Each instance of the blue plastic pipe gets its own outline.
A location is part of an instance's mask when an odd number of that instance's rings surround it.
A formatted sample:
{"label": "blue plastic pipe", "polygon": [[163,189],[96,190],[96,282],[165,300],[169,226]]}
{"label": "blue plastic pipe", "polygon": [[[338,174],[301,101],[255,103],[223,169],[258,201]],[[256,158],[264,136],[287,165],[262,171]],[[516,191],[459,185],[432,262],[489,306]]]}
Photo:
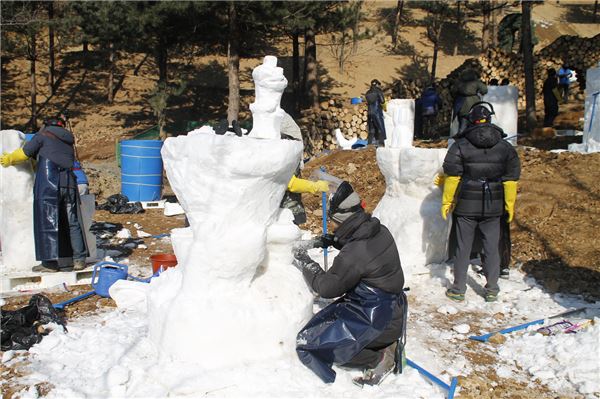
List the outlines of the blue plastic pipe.
{"label": "blue plastic pipe", "polygon": [[410,359],[406,358],[407,365],[417,370],[421,374],[434,383],[439,386],[448,391],[446,398],[449,399],[453,399],[458,383],[458,379],[455,377],[452,378],[450,385],[447,384],[443,381],[414,362]]}

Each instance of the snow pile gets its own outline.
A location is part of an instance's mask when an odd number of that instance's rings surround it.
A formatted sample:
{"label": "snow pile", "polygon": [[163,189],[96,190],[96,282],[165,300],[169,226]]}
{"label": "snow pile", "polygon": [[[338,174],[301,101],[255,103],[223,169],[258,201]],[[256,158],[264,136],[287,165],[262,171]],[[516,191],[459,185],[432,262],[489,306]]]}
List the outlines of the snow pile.
{"label": "snow pile", "polygon": [[[2,247],[2,272],[31,272],[31,267],[38,263],[35,258],[34,236],[33,229],[33,193],[34,175],[31,162],[24,163],[6,168],[0,167],[0,240]],[[21,147],[25,141],[25,135],[21,132],[14,130],[1,130],[0,135],[0,154],[5,152],[9,153]]]}
{"label": "snow pile", "polygon": [[500,356],[507,360],[513,360],[520,367],[554,391],[558,393],[569,393],[569,388],[573,388],[581,394],[600,394],[600,319],[595,317],[594,326],[579,331],[575,334],[560,333],[552,336],[547,336],[534,332],[539,326],[530,327],[531,335],[513,336],[499,349]]}
{"label": "snow pile", "polygon": [[418,267],[423,269],[426,264],[445,261],[446,256],[446,244],[449,225],[441,218],[440,211],[442,190],[433,184],[434,177],[441,171],[446,149],[402,148],[377,148],[377,162],[386,181],[386,191],[373,213],[391,231],[397,245],[406,280],[410,283],[410,276]]}

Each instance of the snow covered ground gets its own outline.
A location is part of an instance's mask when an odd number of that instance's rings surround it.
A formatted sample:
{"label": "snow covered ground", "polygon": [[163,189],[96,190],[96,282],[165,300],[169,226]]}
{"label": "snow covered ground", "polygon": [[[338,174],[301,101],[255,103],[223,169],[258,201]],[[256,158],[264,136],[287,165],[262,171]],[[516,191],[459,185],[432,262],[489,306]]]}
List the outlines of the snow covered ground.
{"label": "snow covered ground", "polygon": [[[481,295],[483,280],[471,271],[466,301],[462,303],[451,302],[444,295],[444,287],[451,278],[450,269],[444,265],[430,265],[408,281],[410,308],[408,331],[407,357],[449,383],[452,377],[481,373],[488,368],[495,370],[497,385],[506,380],[518,381],[533,388],[539,386],[560,395],[599,398],[600,392],[600,302],[587,303],[576,297],[547,293],[520,272],[512,270],[510,280],[501,280],[501,295],[498,303],[485,303]],[[115,309],[72,321],[68,325],[68,334],[58,328],[30,350],[29,363],[16,382],[33,387],[20,393],[23,398],[38,397],[34,384],[47,381],[54,387],[46,397],[53,398],[96,397],[227,397],[378,398],[382,397],[411,398],[443,398],[446,393],[422,377],[413,369],[407,368],[402,375],[391,375],[380,386],[361,389],[351,383],[358,372],[336,368],[338,378],[334,384],[325,385],[298,361],[248,362],[229,369],[201,369],[196,366],[184,364],[157,365],[157,352],[147,337],[148,328],[145,314]],[[509,334],[504,344],[476,343],[468,339],[468,335],[484,333],[586,306],[587,312],[568,319],[595,318],[596,324],[573,334],[546,336],[534,332],[539,326],[533,326],[526,331]],[[6,352],[1,360],[7,367],[22,360],[22,353]],[[490,357],[486,365],[475,360],[478,354]],[[322,259],[317,250],[313,250],[313,259]],[[553,319],[550,324],[562,319]]]}

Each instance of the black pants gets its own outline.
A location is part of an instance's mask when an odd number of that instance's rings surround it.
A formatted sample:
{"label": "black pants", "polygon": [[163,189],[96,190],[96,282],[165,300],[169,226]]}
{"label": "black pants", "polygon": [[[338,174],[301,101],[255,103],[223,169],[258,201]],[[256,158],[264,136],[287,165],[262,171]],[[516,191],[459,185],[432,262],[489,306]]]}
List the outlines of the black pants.
{"label": "black pants", "polygon": [[552,127],[554,122],[554,120],[558,114],[558,104],[554,104],[556,105],[545,105],[544,110],[544,119],[543,126],[546,127]]}
{"label": "black pants", "polygon": [[386,138],[386,132],[385,128],[383,112],[380,111],[379,113],[369,113],[367,122],[368,126],[368,144],[372,144],[375,140],[378,144],[383,145]]}
{"label": "black pants", "polygon": [[456,215],[456,236],[457,242],[456,255],[454,261],[454,283],[451,288],[452,292],[464,294],[466,291],[467,274],[473,242],[476,230],[479,229],[481,236],[484,251],[486,255],[484,267],[484,271],[487,281],[485,288],[488,293],[499,293],[498,281],[500,270],[500,253],[499,249],[500,231],[500,217],[469,217]]}

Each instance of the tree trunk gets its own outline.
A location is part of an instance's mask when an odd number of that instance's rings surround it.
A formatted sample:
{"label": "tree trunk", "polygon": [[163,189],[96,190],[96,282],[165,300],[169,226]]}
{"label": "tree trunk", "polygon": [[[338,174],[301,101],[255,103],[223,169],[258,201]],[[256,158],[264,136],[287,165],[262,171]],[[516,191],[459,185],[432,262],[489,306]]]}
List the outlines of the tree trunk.
{"label": "tree trunk", "polygon": [[159,70],[159,82],[163,82],[166,84],[168,81],[168,73],[167,69],[168,63],[168,51],[166,43],[161,40],[159,40],[156,57],[157,63]]}
{"label": "tree trunk", "polygon": [[398,0],[397,3],[395,14],[395,18],[391,34],[392,34],[391,39],[392,37],[392,47],[394,50],[397,46],[398,42],[398,32],[400,28],[404,3],[404,0]]}
{"label": "tree trunk", "polygon": [[113,90],[114,74],[114,66],[115,56],[114,43],[110,42],[108,46],[109,55],[108,66],[109,69],[107,89],[107,99],[109,104],[113,104],[114,94]]}
{"label": "tree trunk", "polygon": [[[461,30],[461,19],[462,19],[460,7],[460,1],[456,1],[456,13],[457,29]],[[458,44],[460,40],[459,38],[455,38],[454,40],[454,44],[453,55],[456,56],[458,55]]]}
{"label": "tree trunk", "polygon": [[54,28],[53,24],[54,14],[54,5],[53,1],[48,1],[48,17],[49,23],[48,27],[49,37],[49,77],[48,82],[50,95],[55,95],[55,89],[54,84],[55,78],[54,74],[55,70],[54,43]]}
{"label": "tree trunk", "polygon": [[356,54],[358,50],[359,34],[360,12],[364,0],[360,0],[353,6],[355,7],[354,12],[354,19],[352,27],[353,36],[352,37],[352,55]]}
{"label": "tree trunk", "polygon": [[597,21],[598,4],[598,0],[595,0],[594,9],[594,15],[593,20],[595,24]]}
{"label": "tree trunk", "polygon": [[229,85],[228,108],[228,123],[231,124],[233,120],[237,120],[239,115],[240,101],[239,65],[240,61],[239,52],[240,33],[235,2],[231,1],[229,4],[229,29],[228,52],[228,80]]}
{"label": "tree trunk", "polygon": [[300,70],[299,39],[299,29],[294,29],[292,36],[293,51],[292,64],[292,84],[294,100],[294,112],[299,112],[300,84]]}
{"label": "tree trunk", "polygon": [[486,2],[482,2],[482,12],[483,16],[482,27],[482,51],[484,54],[488,50],[490,42],[489,38],[490,34],[489,35],[490,29],[490,5]]}
{"label": "tree trunk", "polygon": [[341,36],[341,44],[340,51],[338,57],[338,66],[340,74],[344,74],[344,59],[346,55],[345,56],[346,38],[346,34],[344,31]]}
{"label": "tree trunk", "polygon": [[[497,9],[492,9],[491,16],[490,35],[491,33],[491,44],[493,48],[497,48],[498,46],[498,19],[499,15],[501,12],[501,8]],[[492,7],[494,3],[492,0]]]}
{"label": "tree trunk", "polygon": [[521,45],[523,53],[523,58],[525,78],[526,115],[526,123],[528,132],[531,133],[536,126],[537,120],[536,115],[535,98],[534,65],[531,26],[531,3],[527,1],[522,1]]}
{"label": "tree trunk", "polygon": [[316,44],[315,31],[311,28],[307,28],[305,35],[305,57],[306,69],[307,95],[307,104],[315,110],[319,110],[319,97],[318,78]]}
{"label": "tree trunk", "polygon": [[37,96],[36,73],[36,62],[37,56],[36,37],[35,33],[30,35],[29,51],[30,69],[31,93],[31,116],[30,125],[33,131],[37,130],[37,104],[36,100]]}
{"label": "tree trunk", "polygon": [[439,44],[439,33],[438,36],[438,40],[437,40],[433,43],[434,45],[433,52],[432,65],[431,72],[430,85],[432,85],[435,83],[436,73],[437,63]]}

